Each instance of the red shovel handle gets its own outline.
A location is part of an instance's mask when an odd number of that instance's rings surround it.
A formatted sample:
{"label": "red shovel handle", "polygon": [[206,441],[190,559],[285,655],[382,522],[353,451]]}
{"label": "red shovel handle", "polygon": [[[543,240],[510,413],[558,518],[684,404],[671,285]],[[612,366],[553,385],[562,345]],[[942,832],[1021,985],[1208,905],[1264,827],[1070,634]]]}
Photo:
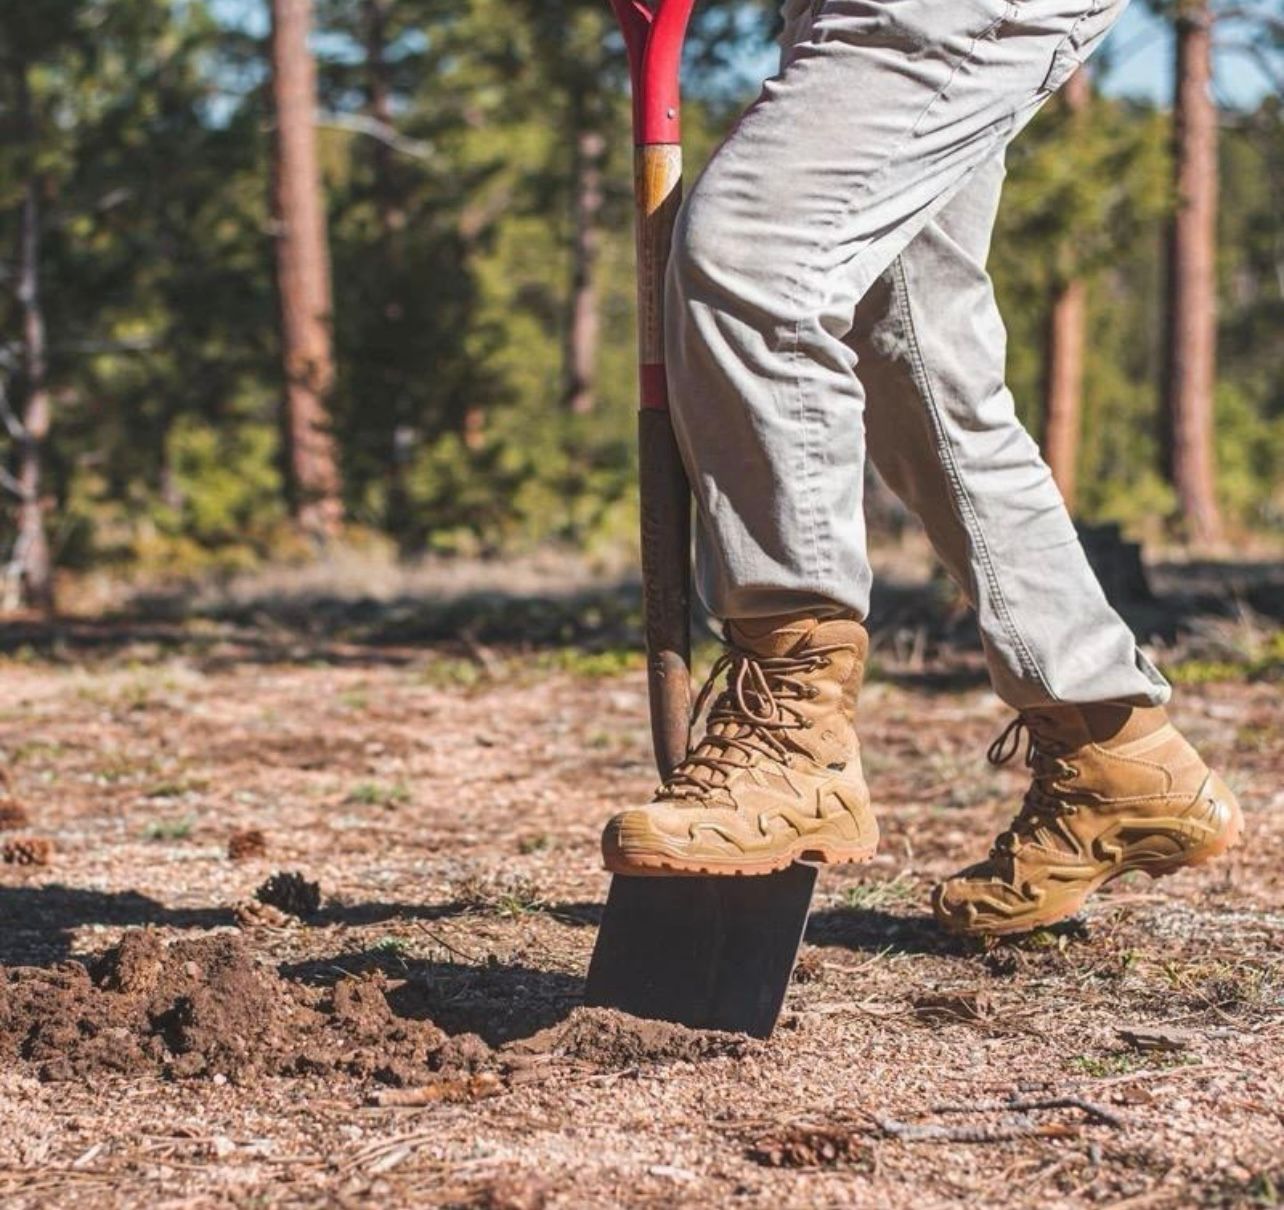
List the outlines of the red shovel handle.
{"label": "red shovel handle", "polygon": [[638,145],[680,142],[680,71],[682,48],[695,0],[655,0],[651,7],[638,0],[610,0],[624,35],[629,59],[633,88],[635,138]]}
{"label": "red shovel handle", "polygon": [[690,660],[690,490],[669,418],[664,349],[664,274],[681,197],[680,72],[682,45],[695,0],[610,0],[625,37],[632,81],[636,168],[639,378],[640,382],[639,467],[645,622],[653,744],[660,773],[666,777],[687,753],[691,703]]}

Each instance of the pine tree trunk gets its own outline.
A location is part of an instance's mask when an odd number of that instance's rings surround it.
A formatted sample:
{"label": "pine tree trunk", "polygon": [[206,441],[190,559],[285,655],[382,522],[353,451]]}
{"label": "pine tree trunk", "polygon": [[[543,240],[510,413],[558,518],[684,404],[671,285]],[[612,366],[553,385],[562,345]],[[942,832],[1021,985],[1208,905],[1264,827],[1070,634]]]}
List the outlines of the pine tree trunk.
{"label": "pine tree trunk", "polygon": [[16,296],[20,317],[21,394],[19,404],[21,432],[18,441],[17,477],[20,496],[14,561],[22,600],[38,609],[51,610],[54,604],[52,561],[46,529],[42,493],[43,448],[51,426],[51,402],[47,379],[46,334],[40,294],[40,183],[35,166],[36,132],[25,65],[17,70],[17,107],[23,142],[31,160],[22,197],[19,221]]}
{"label": "pine tree trunk", "polygon": [[1174,163],[1177,208],[1171,227],[1169,246],[1169,308],[1166,359],[1166,404],[1168,468],[1188,537],[1200,543],[1217,542],[1223,530],[1216,498],[1213,434],[1216,342],[1217,117],[1211,94],[1211,14],[1209,0],[1186,0],[1177,18],[1177,56]]}
{"label": "pine tree trunk", "polygon": [[[600,320],[596,268],[601,242],[600,218],[603,201],[603,164],[606,152],[606,138],[582,119],[576,134],[573,209],[572,272],[565,358],[565,404],[572,413],[585,414],[592,411],[595,404],[595,371],[600,335]],[[580,104],[579,109],[583,119],[584,106]]]}
{"label": "pine tree trunk", "polygon": [[[1052,291],[1045,348],[1043,454],[1070,510],[1074,512],[1077,495],[1077,467],[1081,433],[1086,315],[1086,283],[1075,273],[1067,277],[1058,272]],[[1062,92],[1062,103],[1069,112],[1071,131],[1082,122],[1091,101],[1091,83],[1087,70],[1079,69],[1066,83]]]}
{"label": "pine tree trunk", "polygon": [[284,387],[283,433],[292,513],[302,532],[320,542],[336,536],[342,520],[339,474],[327,407],[334,377],[331,337],[331,301],[329,256],[316,144],[316,71],[308,40],[311,24],[311,0],[272,0],[272,85],[276,119],[274,201],[277,229],[276,254]]}

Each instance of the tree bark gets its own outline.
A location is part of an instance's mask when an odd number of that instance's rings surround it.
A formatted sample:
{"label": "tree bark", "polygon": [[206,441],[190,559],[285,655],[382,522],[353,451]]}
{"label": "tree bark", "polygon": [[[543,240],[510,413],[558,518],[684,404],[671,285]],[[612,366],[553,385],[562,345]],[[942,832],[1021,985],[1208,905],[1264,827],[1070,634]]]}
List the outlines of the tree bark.
{"label": "tree bark", "polygon": [[565,356],[565,404],[573,414],[591,413],[595,404],[595,373],[600,334],[600,317],[596,268],[601,242],[600,218],[603,202],[603,167],[606,151],[606,138],[583,117],[585,105],[578,106],[581,116],[576,135],[573,204],[572,268]]}
{"label": "tree bark", "polygon": [[1216,542],[1223,530],[1216,497],[1213,433],[1216,345],[1217,116],[1211,94],[1212,17],[1209,0],[1184,0],[1176,22],[1177,61],[1174,112],[1174,154],[1176,207],[1169,238],[1169,306],[1166,359],[1167,462],[1188,537],[1200,543]]}
{"label": "tree bark", "polygon": [[[1062,274],[1059,265],[1052,291],[1046,339],[1043,423],[1043,453],[1069,509],[1074,512],[1077,500],[1077,467],[1081,433],[1086,315],[1086,284],[1077,272]],[[1082,123],[1091,101],[1091,82],[1087,71],[1081,68],[1065,83],[1061,97],[1070,118],[1071,133]]]}
{"label": "tree bark", "polygon": [[30,158],[19,218],[16,296],[21,324],[21,361],[17,471],[19,498],[17,534],[14,561],[22,601],[39,609],[50,610],[55,606],[51,554],[46,530],[42,489],[43,448],[51,427],[52,411],[47,376],[46,334],[40,292],[40,181],[35,167],[36,133],[26,66],[19,67],[17,77],[17,114],[24,144]]}
{"label": "tree bark", "polygon": [[327,405],[334,379],[331,333],[331,296],[329,254],[318,163],[315,120],[316,98],[316,68],[308,43],[312,17],[312,0],[272,0],[272,89],[276,118],[274,189],[277,276],[284,385],[283,428],[291,511],[302,532],[323,542],[337,535],[342,519],[341,485]]}

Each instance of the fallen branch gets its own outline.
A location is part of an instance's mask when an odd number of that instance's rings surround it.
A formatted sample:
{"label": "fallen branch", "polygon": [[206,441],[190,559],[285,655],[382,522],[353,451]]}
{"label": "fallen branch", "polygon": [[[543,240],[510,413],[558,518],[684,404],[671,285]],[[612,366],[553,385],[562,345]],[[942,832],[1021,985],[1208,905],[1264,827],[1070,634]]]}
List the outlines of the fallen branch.
{"label": "fallen branch", "polygon": [[1103,1124],[1119,1129],[1126,1125],[1125,1121],[1118,1115],[1095,1103],[1079,1097],[1071,1096],[1022,1101],[1018,1100],[978,1102],[974,1104],[951,1104],[934,1106],[931,1112],[939,1114],[950,1114],[1004,1112],[1018,1113],[1044,1110],[1070,1108],[1077,1109]]}
{"label": "fallen branch", "polygon": [[890,1119],[874,1117],[873,1122],[887,1137],[906,1142],[992,1143],[1031,1138],[1076,1138],[1079,1132],[1075,1126],[1064,1123],[1002,1123],[991,1126],[951,1126],[905,1123]]}
{"label": "fallen branch", "polygon": [[370,1094],[365,1102],[368,1106],[380,1108],[406,1108],[423,1107],[444,1102],[453,1103],[468,1102],[497,1095],[503,1091],[503,1085],[499,1078],[491,1073],[483,1073],[462,1079],[442,1080],[419,1087],[379,1090]]}

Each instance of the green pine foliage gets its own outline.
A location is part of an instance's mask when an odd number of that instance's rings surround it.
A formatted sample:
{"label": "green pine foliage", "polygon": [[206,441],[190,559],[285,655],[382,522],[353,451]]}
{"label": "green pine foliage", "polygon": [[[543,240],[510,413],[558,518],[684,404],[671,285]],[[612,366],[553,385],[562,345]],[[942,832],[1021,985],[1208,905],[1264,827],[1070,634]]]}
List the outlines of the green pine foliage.
{"label": "green pine foliage", "polygon": [[[382,50],[393,130],[371,127],[366,6],[346,0],[318,0],[322,164],[333,262],[337,382],[331,405],[352,524],[390,536],[402,550],[496,554],[556,541],[592,549],[635,542],[631,148],[623,51],[603,0],[387,0]],[[45,203],[40,246],[55,421],[47,455],[53,539],[61,565],[185,573],[300,553],[282,505],[266,73],[259,0],[45,0],[0,11],[0,123],[11,127],[16,73],[29,68],[38,134],[36,149],[0,138],[0,251],[15,247],[18,199],[34,171]],[[1050,106],[1010,152],[1007,193],[991,260],[1010,329],[1010,376],[1025,419],[1038,429],[1044,324],[1052,285],[1072,274],[1090,283],[1089,355],[1080,482],[1082,512],[1157,533],[1174,504],[1157,471],[1164,220],[1170,206],[1167,114],[1148,105],[1096,98],[1087,128],[1071,131],[1065,114]],[[1218,457],[1225,508],[1245,529],[1279,529],[1284,518],[1284,281],[1284,112],[1270,99],[1252,113],[1226,114],[1222,156]],[[586,122],[607,137],[597,287],[601,326],[594,411],[573,416],[564,405],[575,164],[571,131]],[[692,176],[748,95],[736,61],[759,58],[772,23],[764,4],[707,0],[694,31],[686,131]],[[7,271],[0,279],[0,382],[15,373],[16,308]],[[0,546],[13,519],[0,502]]]}

